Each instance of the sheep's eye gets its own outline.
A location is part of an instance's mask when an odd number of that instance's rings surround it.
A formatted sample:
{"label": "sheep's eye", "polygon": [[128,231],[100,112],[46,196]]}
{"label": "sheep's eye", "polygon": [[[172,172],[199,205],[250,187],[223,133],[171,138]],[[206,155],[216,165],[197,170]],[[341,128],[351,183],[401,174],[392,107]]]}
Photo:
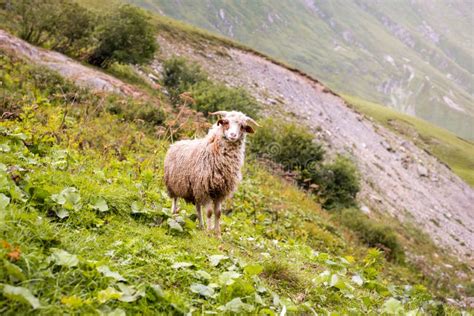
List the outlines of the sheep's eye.
{"label": "sheep's eye", "polygon": [[229,123],[229,121],[227,120],[222,119],[218,121],[218,125],[228,125]]}

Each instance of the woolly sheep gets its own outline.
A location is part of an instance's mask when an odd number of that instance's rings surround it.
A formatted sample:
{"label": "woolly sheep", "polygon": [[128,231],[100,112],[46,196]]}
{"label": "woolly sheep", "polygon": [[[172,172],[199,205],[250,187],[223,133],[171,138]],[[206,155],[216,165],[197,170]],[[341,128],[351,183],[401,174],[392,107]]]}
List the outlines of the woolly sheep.
{"label": "woolly sheep", "polygon": [[241,167],[243,166],[245,149],[245,138],[247,133],[254,133],[254,128],[259,126],[256,122],[241,112],[233,111],[220,111],[209,114],[221,117],[211,128],[206,137],[200,139],[179,141],[170,146],[164,162],[164,179],[169,195],[172,199],[172,206],[173,214],[177,213],[177,198],[183,198],[186,202],[195,204],[200,228],[203,228],[201,209],[207,207],[207,229],[211,230],[211,218],[214,211],[214,229],[217,236],[221,236],[220,227],[221,203],[234,192],[241,179]]}

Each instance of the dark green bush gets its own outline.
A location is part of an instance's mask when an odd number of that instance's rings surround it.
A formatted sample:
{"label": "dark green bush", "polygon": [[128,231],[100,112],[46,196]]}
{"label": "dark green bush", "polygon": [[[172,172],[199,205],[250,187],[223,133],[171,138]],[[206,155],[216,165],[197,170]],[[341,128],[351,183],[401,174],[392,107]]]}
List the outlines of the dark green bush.
{"label": "dark green bush", "polygon": [[6,7],[10,12],[19,18],[19,36],[29,42],[62,52],[77,57],[91,47],[93,38],[92,36],[96,23],[96,18],[93,13],[76,3],[70,0],[46,0],[40,1],[28,0],[13,1],[10,6]]}
{"label": "dark green bush", "polygon": [[114,62],[130,64],[144,64],[152,59],[157,48],[155,36],[155,31],[152,25],[149,21],[149,17],[140,9],[127,4],[119,8],[117,12],[113,13],[105,18],[104,24],[100,26],[98,34],[98,45],[89,58],[89,62],[94,65],[102,67],[106,67]]}
{"label": "dark green bush", "polygon": [[300,170],[305,170],[308,168],[312,168],[316,165],[323,159],[324,151],[321,145],[314,142],[312,134],[307,131],[304,127],[293,123],[289,123],[275,119],[267,119],[260,123],[261,128],[259,128],[250,140],[249,149],[251,152],[259,157],[267,158],[283,166],[287,171]]}
{"label": "dark green bush", "polygon": [[190,89],[192,85],[196,84],[199,82],[207,80],[207,75],[201,70],[200,66],[194,63],[188,63],[185,58],[179,57],[173,57],[163,62],[163,85],[167,87],[172,97],[173,101],[177,101],[178,95]]}
{"label": "dark green bush", "polygon": [[352,208],[348,209],[344,209],[337,213],[340,222],[354,232],[360,240],[370,247],[378,248],[384,251],[387,259],[398,262],[403,262],[405,255],[402,247],[393,229],[388,226],[381,224],[375,222],[362,213],[357,209]]}
{"label": "dark green bush", "polygon": [[326,209],[330,209],[354,206],[356,196],[360,189],[358,170],[351,160],[342,156],[338,156],[333,162],[319,166],[314,165],[302,170],[300,180],[301,184],[306,185],[309,183],[313,183],[319,185],[318,193],[322,198],[323,205]]}
{"label": "dark green bush", "polygon": [[203,113],[207,116],[211,112],[220,111],[218,110],[233,111],[231,110],[239,111],[255,119],[257,118],[260,107],[259,103],[243,89],[239,88],[229,88],[222,84],[209,82],[210,81],[201,81],[191,87],[191,94],[195,102],[192,106],[194,109]]}
{"label": "dark green bush", "polygon": [[314,136],[302,126],[295,124],[273,119],[268,119],[260,123],[262,126],[250,140],[249,151],[259,157],[266,158],[281,165],[287,171],[293,171],[298,174],[297,179],[299,185],[312,191],[316,191],[322,200],[324,207],[328,209],[355,206],[355,198],[360,188],[358,171],[354,164],[347,158],[339,156],[332,163],[322,164],[324,153],[323,148],[313,140]]}

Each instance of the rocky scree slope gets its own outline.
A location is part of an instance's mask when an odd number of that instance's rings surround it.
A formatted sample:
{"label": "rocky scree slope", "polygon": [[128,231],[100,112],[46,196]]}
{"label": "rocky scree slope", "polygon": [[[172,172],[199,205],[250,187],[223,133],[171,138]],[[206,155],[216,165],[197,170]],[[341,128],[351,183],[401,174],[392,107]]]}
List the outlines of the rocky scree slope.
{"label": "rocky scree slope", "polygon": [[[264,58],[233,48],[194,47],[174,40],[169,37],[160,37],[159,42],[162,48],[162,59],[168,58],[175,54],[180,55],[201,65],[215,80],[222,81],[231,86],[244,87],[265,105],[265,111],[267,115],[280,113],[310,127],[317,139],[325,144],[330,153],[350,154],[357,164],[362,178],[362,187],[359,197],[363,209],[369,212],[378,211],[387,213],[399,220],[412,222],[431,237],[439,245],[472,264],[474,248],[474,191],[445,165],[430,154],[415,146],[411,141],[396,135],[367,117],[355,111],[340,98],[320,83],[301,74],[291,71]],[[157,71],[162,67],[158,59],[153,66]]]}
{"label": "rocky scree slope", "polygon": [[473,26],[473,3],[469,1],[345,1],[341,0],[325,1],[304,0],[284,1],[152,0],[126,0],[126,1],[239,41],[258,50],[286,61],[323,81],[338,92],[357,96],[390,106],[404,112],[424,119],[446,128],[467,139],[474,139],[472,124],[474,120],[473,95],[473,38],[470,30]]}
{"label": "rocky scree slope", "polygon": [[[163,53],[152,66],[159,71],[162,59],[177,54],[199,63],[214,79],[245,88],[266,106],[265,114],[285,115],[288,119],[292,117],[302,124],[309,126],[317,139],[325,143],[331,153],[349,153],[358,165],[362,178],[362,188],[359,198],[364,210],[385,212],[402,221],[412,221],[433,238],[437,243],[471,264],[474,246],[474,219],[472,207],[474,203],[474,191],[434,157],[417,147],[413,143],[394,134],[353,110],[340,98],[318,82],[251,53],[222,47],[196,47],[178,42],[166,37],[158,37]],[[0,47],[39,64],[57,71],[63,76],[95,90],[111,91],[137,97],[141,92],[113,77],[78,63],[60,54],[35,47],[0,30]]]}

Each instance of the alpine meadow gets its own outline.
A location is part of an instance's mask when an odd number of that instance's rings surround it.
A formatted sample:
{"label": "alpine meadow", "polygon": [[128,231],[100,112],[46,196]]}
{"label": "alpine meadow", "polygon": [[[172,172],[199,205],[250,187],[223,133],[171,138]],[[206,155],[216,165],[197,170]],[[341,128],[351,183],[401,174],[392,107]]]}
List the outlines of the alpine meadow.
{"label": "alpine meadow", "polygon": [[[441,34],[439,45],[427,44],[426,35],[447,4],[372,2],[263,1],[182,1],[0,0],[0,314],[5,315],[426,315],[471,315],[474,307],[474,157],[472,138],[472,47],[460,42],[473,40],[465,27],[466,20],[449,17],[452,24],[446,32],[457,32],[448,42]],[[402,40],[412,39],[394,25],[409,25],[417,48],[425,47],[437,64],[421,64],[419,52],[411,52],[402,66],[403,55],[398,42],[378,25],[382,21]],[[207,147],[229,159],[238,159],[231,177],[224,177],[221,165],[194,164]],[[206,208],[202,207],[202,226],[194,204],[214,201],[215,233],[206,229]],[[331,31],[353,27],[345,44],[330,44]],[[197,186],[192,177],[200,177],[204,199],[185,194]],[[316,13],[336,26],[329,31],[310,15]],[[416,6],[418,16],[401,17],[407,6]],[[226,182],[222,194],[211,188],[212,180]],[[425,91],[413,92],[420,80],[432,83]],[[383,37],[388,53],[371,45]],[[165,178],[165,157],[170,149],[172,161]],[[345,83],[343,71],[353,72],[353,82]],[[187,164],[179,164],[179,156],[188,149],[187,158]],[[443,96],[450,94],[451,107],[442,104]],[[416,73],[411,81],[404,76],[410,70]],[[171,191],[184,183],[184,193]],[[462,108],[462,115],[453,110],[453,103]],[[179,208],[173,207],[173,198],[179,198]],[[456,10],[470,4],[452,4]],[[366,32],[363,42],[358,36],[362,29]],[[384,87],[371,91],[377,81]],[[315,36],[323,41],[314,46]]]}

